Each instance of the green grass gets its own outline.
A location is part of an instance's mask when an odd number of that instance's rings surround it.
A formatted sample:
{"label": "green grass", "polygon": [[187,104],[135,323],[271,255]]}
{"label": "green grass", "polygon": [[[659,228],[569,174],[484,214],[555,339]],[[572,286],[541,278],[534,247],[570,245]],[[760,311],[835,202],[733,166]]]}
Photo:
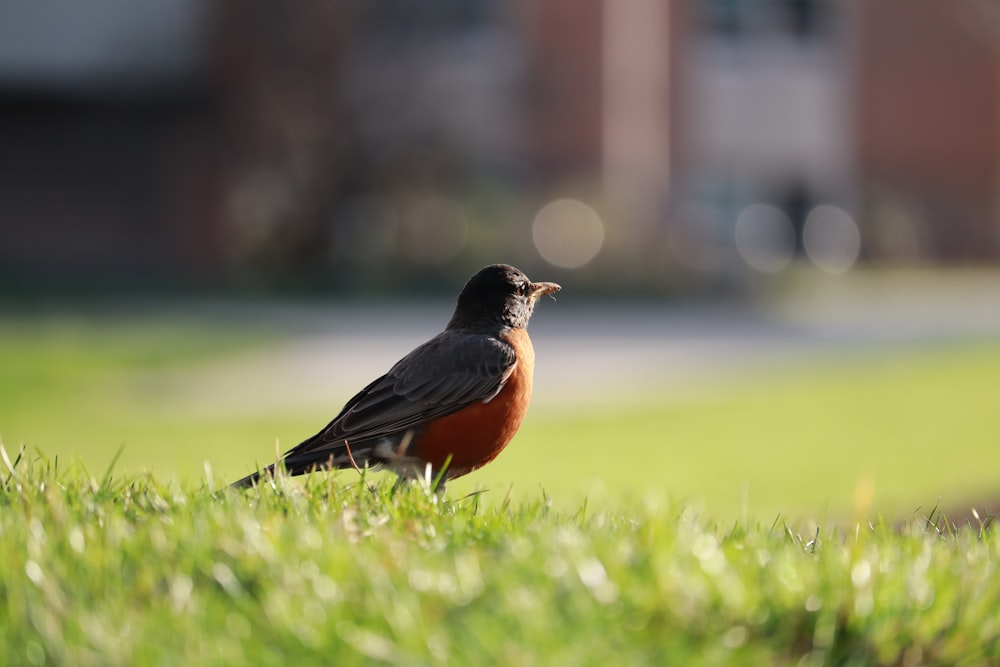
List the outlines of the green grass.
{"label": "green grass", "polygon": [[991,497],[1000,463],[994,383],[1000,375],[1000,346],[995,342],[863,353],[762,374],[706,380],[683,396],[636,393],[644,399],[601,410],[535,408],[515,442],[495,464],[452,484],[444,498],[415,485],[394,492],[383,476],[319,475],[237,494],[223,484],[272,457],[275,437],[286,447],[321,424],[330,413],[314,406],[240,410],[238,397],[215,396],[205,406],[177,399],[191,384],[174,380],[218,363],[251,360],[276,338],[219,322],[77,321],[20,319],[0,325],[0,430],[8,456],[0,462],[0,656],[15,665],[254,665],[316,664],[481,665],[1000,665],[1000,542],[989,520],[952,523],[932,507]]}
{"label": "green grass", "polygon": [[635,408],[615,407],[583,413],[532,414],[514,447],[480,475],[476,483],[504,489],[504,480],[516,480],[520,488],[542,488],[558,497],[588,492],[591,498],[614,498],[624,492],[666,494],[699,504],[712,514],[729,516],[791,514],[811,516],[841,516],[857,510],[903,516],[941,501],[949,507],[987,500],[1000,503],[998,434],[1000,429],[995,381],[1000,375],[1000,345],[985,343],[871,352],[757,375],[753,374],[694,389],[685,399],[641,399]]}
{"label": "green grass", "polygon": [[263,327],[253,330],[215,320],[205,323],[186,318],[175,322],[160,316],[76,318],[54,316],[35,318],[9,318],[0,324],[0,438],[13,450],[24,444],[54,457],[77,459],[94,469],[106,467],[121,450],[120,466],[133,471],[150,470],[187,476],[200,474],[204,461],[212,459],[217,445],[229,446],[219,453],[236,454],[239,442],[261,442],[298,427],[302,422],[281,414],[211,417],[211,411],[196,415],[176,409],[171,403],[178,390],[172,373],[186,373],[212,363],[249,357],[277,339]]}
{"label": "green grass", "polygon": [[[555,409],[536,403],[518,437],[496,462],[453,485],[457,494],[488,488],[484,500],[531,499],[543,489],[562,508],[653,496],[687,503],[719,518],[792,516],[836,519],[858,513],[905,517],[939,502],[950,509],[998,498],[995,470],[1000,469],[995,383],[1000,374],[1000,345],[995,341],[918,348],[869,350],[770,371],[704,380],[683,396],[635,390],[634,404],[620,398],[607,408]],[[0,329],[0,437],[10,451],[21,446],[101,471],[121,449],[118,469],[133,473],[150,470],[160,478],[199,479],[207,462],[217,478],[233,479],[274,458],[276,444],[282,451],[318,429],[354,389],[331,386],[321,402],[300,406],[280,401],[284,388],[263,377],[251,388],[253,407],[242,407],[243,395],[216,393],[194,401],[187,395],[201,370],[216,364],[251,361],[279,338],[219,320],[199,321],[126,317],[92,320],[11,318]]]}
{"label": "green grass", "polygon": [[508,665],[979,665],[1000,664],[1000,541],[990,529],[955,529],[937,516],[895,530],[882,525],[825,526],[747,522],[720,524],[677,505],[627,504],[562,514],[540,496],[528,501],[480,505],[476,497],[443,499],[415,484],[393,493],[388,484],[367,485],[351,475],[316,477],[305,487],[284,482],[242,493],[216,489],[214,482],[163,483],[148,475],[108,474],[96,477],[40,459],[0,464],[0,649],[8,665],[285,665],[289,664]]}

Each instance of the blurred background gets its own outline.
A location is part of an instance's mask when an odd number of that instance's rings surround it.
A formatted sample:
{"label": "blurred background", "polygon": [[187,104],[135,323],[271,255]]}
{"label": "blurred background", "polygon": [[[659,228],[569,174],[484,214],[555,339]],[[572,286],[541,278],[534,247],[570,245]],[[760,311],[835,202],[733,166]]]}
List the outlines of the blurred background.
{"label": "blurred background", "polygon": [[[697,496],[706,485],[728,495],[711,507],[753,506],[754,486],[768,488],[815,433],[807,429],[769,459],[767,434],[782,424],[789,397],[845,384],[836,429],[875,399],[854,389],[881,385],[863,372],[888,373],[884,394],[902,397],[931,372],[896,377],[893,369],[940,361],[942,353],[962,354],[971,375],[926,386],[928,396],[880,415],[886,469],[863,460],[877,443],[859,442],[858,460],[806,504],[841,509],[887,484],[904,510],[954,489],[989,498],[1000,430],[985,381],[1000,334],[1000,6],[992,0],[453,0],[283,3],[225,0],[92,0],[84,9],[69,0],[11,0],[0,4],[0,298],[3,302],[8,398],[0,408],[0,434],[9,450],[27,444],[101,464],[124,443],[124,465],[190,473],[208,459],[231,478],[318,427],[357,388],[443,324],[460,284],[481,265],[503,260],[565,287],[558,304],[542,303],[533,328],[539,351],[540,446],[585,437],[573,430],[609,392],[619,410],[641,395],[647,416],[608,414],[607,433],[576,488],[557,472],[535,480],[527,453],[497,475],[582,494],[603,488],[653,488]],[[738,412],[777,367],[804,382],[751,411],[759,418],[722,434],[699,431],[696,413],[674,414],[695,385]],[[629,484],[638,449],[669,458],[676,436],[667,413],[694,428],[679,447],[734,461],[732,475],[650,474],[647,486]],[[208,439],[192,414],[225,416],[234,404],[276,421],[255,424],[238,411]],[[95,394],[74,425],[44,417]],[[912,458],[928,467],[916,488],[892,466]],[[802,496],[765,497],[763,508],[799,508]],[[955,453],[950,422],[966,425],[967,454]],[[791,472],[802,489],[814,488],[819,469]],[[762,467],[751,485],[740,447]],[[159,448],[138,425],[176,439]],[[709,410],[705,424],[727,422],[735,413]],[[640,436],[620,426],[645,420],[652,426]],[[906,439],[897,419],[906,419],[922,440]],[[953,467],[941,469],[934,453],[948,450]],[[860,375],[840,378],[845,358]],[[834,456],[847,435],[840,434],[826,448]],[[171,414],[172,427],[149,427]]]}
{"label": "blurred background", "polygon": [[589,289],[664,291],[737,283],[755,272],[774,273],[800,257],[827,271],[844,272],[858,262],[995,261],[1000,251],[1000,10],[992,0],[880,0],[864,2],[821,0],[533,1],[460,0],[293,3],[157,0],[139,6],[120,0],[97,0],[84,11],[68,0],[7,1],[0,10],[0,275],[8,286],[224,285],[237,281],[356,289],[356,281],[383,289],[427,281],[451,284],[498,255],[530,269],[554,267]]}

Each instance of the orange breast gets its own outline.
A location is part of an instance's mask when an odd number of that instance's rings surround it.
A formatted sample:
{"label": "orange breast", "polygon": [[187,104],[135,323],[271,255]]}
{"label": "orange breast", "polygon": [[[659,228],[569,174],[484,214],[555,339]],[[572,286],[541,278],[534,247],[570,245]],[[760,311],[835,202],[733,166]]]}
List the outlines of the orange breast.
{"label": "orange breast", "polygon": [[515,349],[517,361],[512,373],[500,393],[487,403],[478,402],[456,413],[433,421],[427,426],[414,445],[411,455],[431,464],[436,471],[451,457],[447,473],[448,478],[458,477],[479,468],[494,459],[512,439],[521,425],[531,398],[534,361],[534,350],[526,331],[518,328],[504,337]]}

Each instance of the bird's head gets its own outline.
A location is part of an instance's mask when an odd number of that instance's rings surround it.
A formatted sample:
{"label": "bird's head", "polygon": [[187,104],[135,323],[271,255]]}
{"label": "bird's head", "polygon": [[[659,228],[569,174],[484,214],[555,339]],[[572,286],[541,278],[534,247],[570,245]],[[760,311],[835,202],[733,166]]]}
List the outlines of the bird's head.
{"label": "bird's head", "polygon": [[560,285],[550,282],[533,282],[520,270],[505,264],[494,264],[483,268],[470,278],[459,295],[454,315],[448,325],[449,329],[466,328],[480,324],[498,324],[515,328],[526,328],[536,303],[541,296],[552,294],[560,290]]}

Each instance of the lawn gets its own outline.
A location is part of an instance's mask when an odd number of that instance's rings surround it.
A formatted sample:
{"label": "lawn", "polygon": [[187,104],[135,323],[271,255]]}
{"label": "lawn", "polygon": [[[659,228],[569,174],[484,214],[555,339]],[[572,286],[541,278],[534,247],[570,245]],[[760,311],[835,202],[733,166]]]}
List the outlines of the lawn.
{"label": "lawn", "polygon": [[222,491],[206,483],[161,483],[150,477],[110,473],[96,477],[40,459],[0,463],[0,652],[11,665],[284,665],[288,664],[505,665],[996,665],[1000,659],[1000,577],[1000,542],[993,531],[976,527],[955,531],[936,516],[895,529],[882,524],[835,527],[803,523],[719,523],[677,505],[618,503],[613,509],[588,507],[562,514],[537,495],[534,500],[482,506],[475,497],[446,500],[416,484],[393,493],[389,484],[338,477],[313,478],[306,487],[284,482],[245,492]]}
{"label": "lawn", "polygon": [[514,479],[519,487],[542,488],[555,495],[588,494],[591,499],[653,493],[692,503],[718,517],[772,517],[776,514],[832,518],[856,511],[902,517],[940,501],[949,508],[987,500],[1000,510],[1000,418],[996,380],[1000,375],[1000,345],[992,343],[865,353],[836,363],[819,363],[766,375],[736,378],[696,391],[684,400],[649,401],[632,408],[618,408],[585,414],[540,414],[531,419],[517,445],[498,462],[482,472],[477,483],[497,488]]}
{"label": "lawn", "polygon": [[[486,489],[485,501],[534,497],[543,490],[561,507],[651,497],[689,504],[721,519],[777,516],[842,518],[856,512],[904,517],[940,503],[951,509],[1000,497],[995,471],[1000,469],[995,379],[1000,376],[1000,341],[870,349],[763,373],[738,374],[700,383],[685,397],[636,391],[635,403],[619,400],[606,409],[535,406],[520,434],[496,463],[452,485],[453,495]],[[273,328],[249,327],[223,320],[120,315],[85,319],[62,316],[8,318],[0,327],[0,437],[10,452],[22,446],[66,462],[79,460],[91,471],[103,470],[120,451],[119,471],[152,471],[159,479],[202,480],[207,465],[216,479],[232,479],[273,458],[276,446],[285,449],[316,430],[351,392],[330,388],[330,407],[282,402],[283,388],[254,377],[254,406],[243,409],[238,398],[210,387],[198,398],[186,396],[200,369],[223,360],[239,368],[282,339]]]}
{"label": "lawn", "polygon": [[226,394],[178,401],[199,371],[218,362],[249,363],[282,339],[277,333],[220,321],[120,316],[87,320],[21,316],[0,324],[0,433],[6,446],[0,461],[0,653],[10,665],[282,665],[286,664],[509,665],[1000,665],[1000,544],[989,516],[950,523],[935,506],[960,507],[991,497],[1000,465],[994,379],[1000,374],[1000,345],[996,341],[860,351],[837,359],[705,381],[684,396],[642,394],[604,410],[538,405],[510,449],[495,464],[450,486],[443,498],[417,484],[394,491],[385,476],[344,471],[234,492],[224,484],[270,456],[275,438],[290,445],[326,419],[315,407],[275,400],[272,409],[236,410]]}

